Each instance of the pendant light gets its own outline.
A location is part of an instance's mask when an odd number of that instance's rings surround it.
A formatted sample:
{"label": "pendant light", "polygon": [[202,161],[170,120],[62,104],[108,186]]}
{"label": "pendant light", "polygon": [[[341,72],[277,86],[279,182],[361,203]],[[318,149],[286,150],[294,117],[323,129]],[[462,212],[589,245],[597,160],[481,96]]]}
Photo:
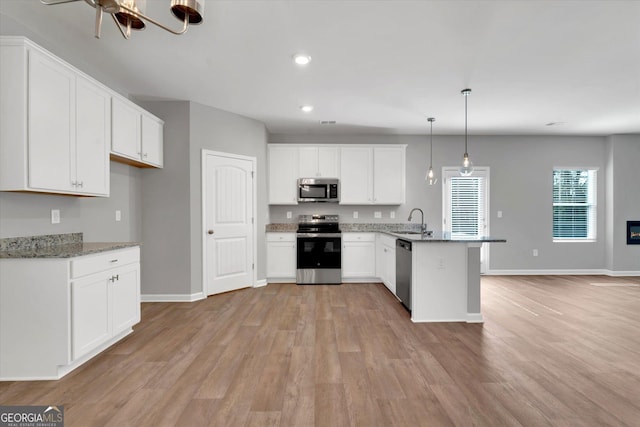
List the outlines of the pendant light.
{"label": "pendant light", "polygon": [[470,176],[473,171],[473,164],[469,158],[467,147],[468,132],[467,129],[467,100],[468,96],[471,92],[471,89],[465,89],[461,91],[461,92],[465,99],[465,149],[463,157],[463,161],[462,165],[459,170],[461,176]]}
{"label": "pendant light", "polygon": [[427,174],[425,178],[429,185],[435,185],[438,181],[434,173],[432,164],[433,156],[433,147],[432,143],[433,131],[433,123],[435,120],[435,118],[431,117],[426,119],[430,122],[430,159],[429,168]]}

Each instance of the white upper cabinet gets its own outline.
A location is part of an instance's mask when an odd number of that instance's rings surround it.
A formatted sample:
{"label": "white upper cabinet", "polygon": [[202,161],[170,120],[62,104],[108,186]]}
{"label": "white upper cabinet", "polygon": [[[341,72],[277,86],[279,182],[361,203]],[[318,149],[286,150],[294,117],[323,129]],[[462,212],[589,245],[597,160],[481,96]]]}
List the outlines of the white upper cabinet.
{"label": "white upper cabinet", "polygon": [[163,167],[163,128],[164,122],[156,117],[144,112],[142,115],[142,119],[141,123],[142,127],[142,161],[158,167]]}
{"label": "white upper cabinet", "polygon": [[0,45],[0,89],[1,93],[0,160],[0,191],[26,191],[96,196],[109,196],[110,95],[105,87],[85,76],[74,68],[25,39],[18,37],[2,37]]}
{"label": "white upper cabinet", "polygon": [[299,177],[304,178],[322,177],[325,178],[338,178],[340,170],[339,153],[339,147],[313,146],[299,146]]}
{"label": "white upper cabinet", "polygon": [[373,204],[379,204],[397,205],[405,203],[405,146],[393,146],[389,147],[374,147],[373,152]]}
{"label": "white upper cabinet", "polygon": [[341,195],[340,203],[355,205],[369,204],[390,205],[398,205],[405,202],[405,145],[383,146],[362,146],[353,145],[341,147],[340,175]]}
{"label": "white upper cabinet", "polygon": [[353,205],[398,205],[405,202],[405,157],[406,145],[367,145],[361,144],[324,145],[268,144],[269,160],[269,204],[297,204],[297,178],[340,178],[340,204]]}
{"label": "white upper cabinet", "polygon": [[340,189],[341,193],[340,200],[340,204],[373,204],[373,181],[372,177],[373,155],[373,148],[369,146],[344,146],[341,148]]}
{"label": "white upper cabinet", "polygon": [[109,194],[110,184],[109,151],[111,136],[111,117],[110,112],[111,96],[107,91],[83,77],[76,77],[76,146],[75,167],[76,173],[75,180],[77,188],[84,192],[92,194]]}
{"label": "white upper cabinet", "polygon": [[269,189],[269,204],[277,204],[286,205],[297,204],[297,188],[299,151],[297,146],[277,145],[268,147],[269,177],[268,183]]}
{"label": "white upper cabinet", "polygon": [[112,160],[140,167],[156,167],[161,168],[163,164],[163,126],[164,122],[124,98],[114,96],[112,102],[112,129],[111,156]]}

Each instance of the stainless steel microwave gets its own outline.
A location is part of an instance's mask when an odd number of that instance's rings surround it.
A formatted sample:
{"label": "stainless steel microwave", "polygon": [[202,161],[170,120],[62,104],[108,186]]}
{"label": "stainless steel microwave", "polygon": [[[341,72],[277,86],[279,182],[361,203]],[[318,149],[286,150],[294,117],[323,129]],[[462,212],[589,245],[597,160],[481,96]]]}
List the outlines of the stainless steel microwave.
{"label": "stainless steel microwave", "polygon": [[298,202],[314,202],[316,203],[329,202],[339,203],[339,180],[334,178],[298,178]]}

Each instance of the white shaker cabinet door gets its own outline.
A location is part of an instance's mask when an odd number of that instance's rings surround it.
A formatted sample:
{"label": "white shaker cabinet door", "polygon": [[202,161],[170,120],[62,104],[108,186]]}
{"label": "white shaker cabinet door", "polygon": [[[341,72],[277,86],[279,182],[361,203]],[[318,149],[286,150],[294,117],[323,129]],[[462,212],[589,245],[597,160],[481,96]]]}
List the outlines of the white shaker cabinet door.
{"label": "white shaker cabinet door", "polygon": [[112,334],[116,335],[136,324],[140,321],[140,283],[139,264],[133,264],[115,271],[110,275],[113,279],[110,283],[112,295]]}
{"label": "white shaker cabinet door", "polygon": [[140,160],[141,156],[141,116],[140,111],[117,97],[113,97],[112,102],[112,134],[111,151],[116,154],[122,156],[135,160]]}
{"label": "white shaker cabinet door", "polygon": [[341,148],[340,155],[341,160],[340,165],[340,188],[341,195],[340,200],[340,204],[372,204],[372,148],[368,147],[361,147],[349,146]]}
{"label": "white shaker cabinet door", "polygon": [[105,90],[84,78],[79,76],[76,82],[76,154],[75,158],[76,170],[74,181],[77,192],[98,195],[108,195],[110,178],[109,166],[109,149],[111,137],[111,116],[110,111],[111,95]]}
{"label": "white shaker cabinet door", "polygon": [[72,301],[71,305],[72,313],[72,348],[74,360],[86,354],[111,337],[109,297],[109,278],[108,274],[100,273],[72,283]]}
{"label": "white shaker cabinet door", "polygon": [[397,147],[374,147],[373,170],[373,204],[384,204],[397,205],[405,203],[405,146],[399,146]]}
{"label": "white shaker cabinet door", "polygon": [[74,133],[75,121],[74,113],[75,83],[75,73],[63,64],[40,52],[31,49],[29,54],[28,125],[29,132],[28,155],[29,187],[40,190],[67,191],[72,190],[72,159],[75,153],[75,137]]}
{"label": "white shaker cabinet door", "polygon": [[153,117],[143,113],[142,116],[142,136],[141,134],[142,141],[141,160],[146,163],[159,167],[163,167],[163,122],[160,121]]}
{"label": "white shaker cabinet door", "polygon": [[299,167],[298,162],[298,147],[270,146],[268,150],[269,158],[269,179],[268,183],[269,187],[269,204],[277,204],[286,205],[297,204],[297,183]]}

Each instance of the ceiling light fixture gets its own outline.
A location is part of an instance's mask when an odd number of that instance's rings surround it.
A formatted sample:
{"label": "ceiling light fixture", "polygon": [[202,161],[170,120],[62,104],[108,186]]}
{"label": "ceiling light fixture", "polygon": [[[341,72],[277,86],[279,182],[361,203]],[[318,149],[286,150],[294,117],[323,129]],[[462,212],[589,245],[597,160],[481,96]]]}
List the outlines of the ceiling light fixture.
{"label": "ceiling light fixture", "polygon": [[309,113],[313,111],[314,109],[315,108],[311,105],[302,105],[301,107],[300,105],[300,110],[304,112],[305,113]]}
{"label": "ceiling light fixture", "polygon": [[467,102],[468,96],[471,92],[471,89],[465,89],[461,91],[461,92],[465,99],[465,149],[463,157],[463,163],[459,170],[461,176],[470,176],[473,171],[473,164],[469,158],[467,147],[468,132],[467,119]]}
{"label": "ceiling light fixture", "polygon": [[433,123],[435,120],[435,118],[431,117],[426,119],[430,122],[430,159],[429,168],[427,174],[425,178],[429,185],[434,185],[437,183],[437,179],[434,173],[432,164],[433,156],[433,146],[432,142],[433,132]]}
{"label": "ceiling light fixture", "polygon": [[[100,39],[103,13],[110,14],[120,32],[125,39],[129,39],[131,34],[131,30],[141,30],[145,28],[145,20],[171,33],[178,35],[182,34],[186,32],[190,24],[199,24],[203,21],[202,14],[204,6],[204,0],[171,0],[170,9],[173,15],[179,20],[183,22],[183,26],[181,30],[174,30],[145,15],[146,4],[146,0],[83,0],[88,4],[96,9],[95,22],[95,37]],[[81,0],[39,0],[46,5],[53,5],[78,1]]]}
{"label": "ceiling light fixture", "polygon": [[293,59],[296,64],[299,65],[304,66],[310,63],[311,59],[311,57],[305,54],[301,54],[299,53],[294,55],[293,54]]}

